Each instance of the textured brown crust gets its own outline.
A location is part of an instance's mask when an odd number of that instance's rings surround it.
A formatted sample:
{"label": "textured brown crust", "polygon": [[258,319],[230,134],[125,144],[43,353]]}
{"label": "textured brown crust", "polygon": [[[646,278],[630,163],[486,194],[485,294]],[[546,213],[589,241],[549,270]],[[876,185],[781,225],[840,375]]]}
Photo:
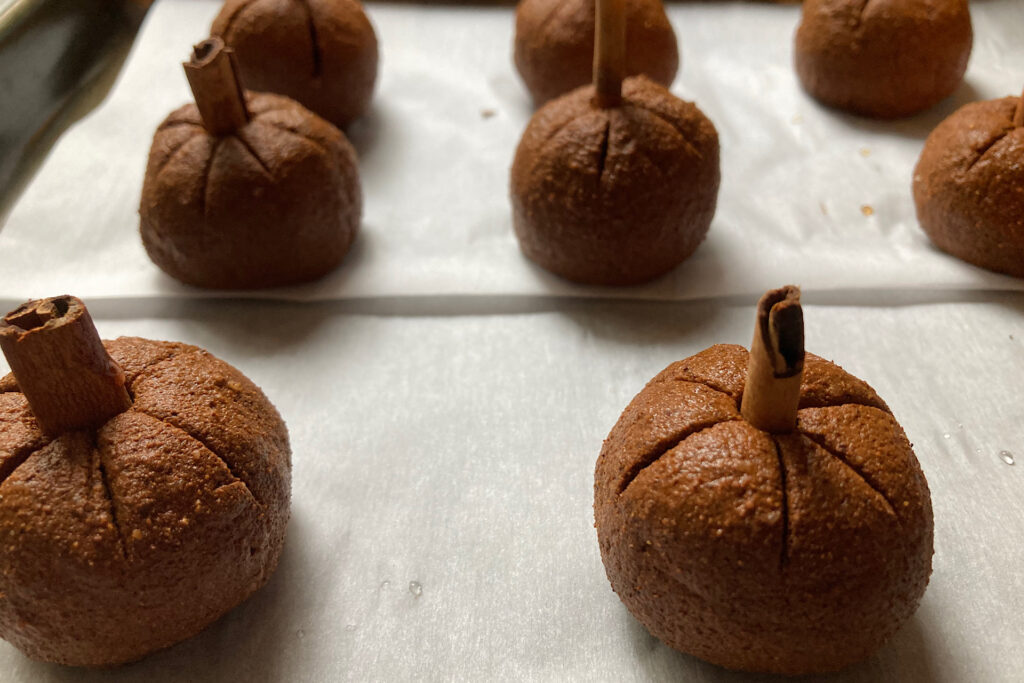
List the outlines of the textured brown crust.
{"label": "textured brown crust", "polygon": [[943,250],[972,264],[1018,277],[1024,277],[1024,128],[1014,125],[1013,119],[1020,97],[1008,97],[1002,99],[972,103],[960,108],[938,126],[927,139],[914,173],[913,190],[919,223],[934,244]]}
{"label": "textured brown crust", "polygon": [[344,128],[368,110],[373,93],[378,67],[378,47],[375,32],[360,3],[354,0],[227,0],[211,26],[211,35],[219,36],[234,50],[241,70],[243,86],[250,90],[279,93],[296,100],[340,128]]}
{"label": "textured brown crust", "polygon": [[107,666],[132,661],[196,634],[264,585],[278,564],[289,514],[291,464],[287,431],[275,408],[252,382],[234,368],[195,346],[133,338],[104,342],[109,353],[124,371],[135,404],[96,430],[73,431],[52,439],[43,436],[10,374],[0,381],[0,608],[0,635],[32,658],[70,665]]}
{"label": "textured brown crust", "polygon": [[[514,58],[517,69],[538,106],[592,81],[595,37],[595,0],[521,0],[517,6]],[[667,87],[675,78],[679,64],[677,39],[660,0],[626,0],[626,75],[642,74]]]}
{"label": "textured brown crust", "polygon": [[695,250],[705,236],[714,214],[720,180],[718,135],[713,125],[695,105],[675,98],[665,89],[642,76],[625,79],[621,107],[603,109],[593,105],[594,88],[589,85],[548,103],[535,114],[521,140],[511,169],[511,196],[514,226],[523,254],[548,270],[568,279],[589,284],[624,285],[648,281],[678,266]]}
{"label": "textured brown crust", "polygon": [[202,126],[196,106],[191,103],[171,113],[156,131],[149,156],[140,207],[142,241],[152,261],[175,279],[200,287],[233,289],[270,287],[310,281],[322,276],[341,263],[357,232],[363,206],[355,151],[340,131],[286,97],[251,92],[247,97],[251,121],[232,135],[213,137]]}
{"label": "textured brown crust", "polygon": [[870,655],[914,613],[932,572],[932,513],[928,486],[908,440],[882,401],[868,385],[821,358],[807,353],[797,431],[777,437],[754,428],[738,413],[748,355],[743,347],[720,344],[666,368],[633,399],[605,442],[595,473],[595,518],[603,561],[611,584],[633,615],[666,644],[721,666],[748,671],[800,674],[834,671]]}
{"label": "textured brown crust", "polygon": [[805,91],[826,105],[867,116],[886,119],[908,116],[930,107],[952,93],[961,82],[972,47],[972,29],[967,0],[806,0],[803,4],[803,19],[796,33],[795,64],[797,73]]}

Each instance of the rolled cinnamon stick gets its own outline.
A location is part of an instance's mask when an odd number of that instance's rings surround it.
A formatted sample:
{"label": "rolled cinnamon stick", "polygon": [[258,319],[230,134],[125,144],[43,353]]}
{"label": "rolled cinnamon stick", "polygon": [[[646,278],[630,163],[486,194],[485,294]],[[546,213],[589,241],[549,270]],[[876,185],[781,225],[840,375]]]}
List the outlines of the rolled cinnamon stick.
{"label": "rolled cinnamon stick", "polygon": [[1024,93],[1022,93],[1018,102],[1013,121],[1014,126],[1019,127],[1024,126]]}
{"label": "rolled cinnamon stick", "polygon": [[213,135],[227,135],[246,125],[250,119],[238,74],[238,69],[233,50],[227,48],[220,38],[212,37],[194,46],[191,59],[183,65],[205,128]]}
{"label": "rolled cinnamon stick", "polygon": [[84,304],[77,298],[68,295],[27,302],[0,319],[0,347],[36,419],[45,433],[55,436],[68,431],[101,425],[110,418],[128,409],[132,402],[126,389],[124,372],[108,355]]}
{"label": "rolled cinnamon stick", "polygon": [[772,433],[788,433],[795,428],[800,395],[804,356],[803,320],[799,288],[791,285],[766,293],[759,302],[757,310],[756,327],[748,363],[746,382],[741,404],[741,413],[746,420],[759,429]]}
{"label": "rolled cinnamon stick", "polygon": [[595,97],[595,104],[603,109],[619,106],[622,100],[621,94],[622,82],[625,77],[625,0],[597,0],[596,9],[594,71]]}

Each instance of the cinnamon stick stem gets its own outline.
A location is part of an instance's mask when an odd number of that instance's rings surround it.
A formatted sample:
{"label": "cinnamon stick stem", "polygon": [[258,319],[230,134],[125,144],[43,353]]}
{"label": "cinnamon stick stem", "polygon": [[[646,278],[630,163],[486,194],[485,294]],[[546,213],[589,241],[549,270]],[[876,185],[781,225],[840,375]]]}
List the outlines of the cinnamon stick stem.
{"label": "cinnamon stick stem", "polygon": [[765,293],[758,304],[755,333],[749,357],[746,382],[741,404],[741,413],[746,420],[759,429],[772,433],[789,433],[795,428],[799,403],[804,357],[804,329],[799,287],[789,286]]}
{"label": "cinnamon stick stem", "polygon": [[1024,126],[1024,93],[1022,93],[1018,102],[1013,121],[1014,127],[1019,127]]}
{"label": "cinnamon stick stem", "polygon": [[126,389],[124,372],[108,355],[85,306],[78,298],[66,296],[30,301],[4,316],[0,323],[0,348],[7,359],[20,390],[24,394],[37,421],[44,432],[54,436],[73,430],[99,426],[112,417],[128,409],[132,402]]}
{"label": "cinnamon stick stem", "polygon": [[220,38],[212,37],[194,46],[191,59],[183,65],[205,128],[213,135],[227,135],[246,125],[250,118],[245,101],[244,92],[241,86],[233,50],[226,47]]}
{"label": "cinnamon stick stem", "polygon": [[622,82],[625,76],[625,0],[596,0],[595,48],[594,63],[595,104],[603,109],[618,106],[622,100]]}

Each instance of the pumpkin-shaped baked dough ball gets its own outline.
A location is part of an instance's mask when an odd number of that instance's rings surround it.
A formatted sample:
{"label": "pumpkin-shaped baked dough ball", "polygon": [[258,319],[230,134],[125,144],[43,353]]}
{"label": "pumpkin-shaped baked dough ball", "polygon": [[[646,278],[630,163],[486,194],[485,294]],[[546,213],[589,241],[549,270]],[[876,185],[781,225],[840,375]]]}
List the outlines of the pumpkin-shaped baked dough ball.
{"label": "pumpkin-shaped baked dough ball", "polygon": [[279,93],[294,99],[339,127],[344,128],[367,111],[373,95],[378,65],[378,47],[376,35],[361,3],[355,0],[227,0],[212,25],[211,35],[217,36],[236,51],[246,89]]}
{"label": "pumpkin-shaped baked dough ball", "polygon": [[1024,96],[971,103],[960,108],[938,126],[927,139],[914,173],[913,190],[919,223],[933,243],[941,249],[972,264],[1018,277],[1024,277]]}
{"label": "pumpkin-shaped baked dough ball", "polygon": [[931,572],[933,522],[928,486],[907,438],[885,404],[868,385],[827,361],[803,352],[802,320],[795,288],[770,292],[762,301],[753,351],[721,344],[667,367],[632,400],[605,442],[595,470],[595,516],[602,558],[613,588],[631,612],[654,635],[672,647],[729,669],[804,675],[837,670],[872,654],[915,612]]}
{"label": "pumpkin-shaped baked dough ball", "polygon": [[185,344],[126,338],[101,343],[82,303],[69,296],[28,303],[5,317],[0,326],[0,343],[14,373],[0,379],[0,606],[0,635],[32,658],[69,665],[98,667],[130,662],[196,634],[265,584],[278,563],[289,515],[290,453],[285,425],[263,393],[240,372],[201,349]]}
{"label": "pumpkin-shaped baked dough ball", "polygon": [[706,235],[715,211],[720,180],[718,135],[712,122],[693,104],[679,99],[657,84],[642,76],[624,80],[621,103],[607,108],[596,103],[594,86],[586,86],[547,104],[534,115],[519,144],[511,171],[511,195],[514,229],[523,253],[537,264],[564,278],[585,284],[626,285],[642,283],[670,271],[692,254]]}
{"label": "pumpkin-shaped baked dough ball", "polygon": [[972,30],[968,0],[804,0],[801,24],[796,32],[795,51],[796,71],[804,89],[823,104],[865,116],[888,119],[908,116],[928,108],[954,92],[963,78],[972,46]]}
{"label": "pumpkin-shaped baked dough ball", "polygon": [[242,98],[227,51],[215,40],[197,46],[197,56],[188,67],[197,102],[173,111],[156,131],[149,156],[140,206],[141,234],[146,251],[157,266],[183,283],[209,288],[248,289],[303,283],[323,276],[342,261],[358,231],[363,205],[355,152],[340,130],[289,99],[274,94],[248,93]]}
{"label": "pumpkin-shaped baked dough ball", "polygon": [[[592,81],[595,44],[596,0],[521,0],[517,6],[514,51],[515,64],[535,103],[539,105]],[[625,0],[625,24],[626,36],[625,75],[644,75],[666,87],[670,86],[676,75],[679,63],[677,39],[660,0]]]}

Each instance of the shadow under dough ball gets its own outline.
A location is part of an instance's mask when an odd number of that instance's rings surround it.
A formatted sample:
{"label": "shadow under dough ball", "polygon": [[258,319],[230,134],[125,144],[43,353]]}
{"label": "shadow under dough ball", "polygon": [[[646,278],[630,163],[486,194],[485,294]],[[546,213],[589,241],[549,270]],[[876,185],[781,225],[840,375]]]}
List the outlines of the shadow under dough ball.
{"label": "shadow under dough ball", "polygon": [[594,510],[601,554],[611,586],[632,614],[655,636],[673,648],[729,669],[797,675],[835,671],[871,655],[911,617],[920,602],[931,572],[933,524],[929,489],[909,441],[886,405],[868,385],[828,361],[804,352],[798,290],[788,288],[769,293],[761,302],[753,351],[734,345],[716,345],[664,369],[632,400],[607,438],[596,465]]}
{"label": "shadow under dough ball", "polygon": [[0,321],[0,343],[14,373],[0,379],[0,620],[0,636],[34,659],[74,666],[105,667],[133,661],[195,635],[264,585],[277,567],[289,516],[291,468],[287,430],[276,410],[256,385],[234,368],[195,346],[135,338],[101,342],[82,301],[66,296],[27,303]]}
{"label": "shadow under dough ball", "polygon": [[909,116],[932,106],[954,92],[962,80],[972,48],[972,28],[967,0],[805,0],[795,42],[795,67],[803,88],[811,95],[826,105],[865,116],[887,119]]}
{"label": "shadow under dough ball", "polygon": [[219,37],[236,52],[245,89],[282,94],[294,99],[339,127],[344,128],[368,111],[374,90],[378,66],[378,47],[376,35],[361,3],[354,0],[227,0],[211,26],[211,35]]}
{"label": "shadow under dough ball", "polygon": [[1024,277],[1024,98],[1009,97],[965,105],[941,123],[928,137],[914,173],[913,190],[919,223],[934,244],[944,251],[977,266],[1019,277]]}
{"label": "shadow under dough ball", "polygon": [[[517,7],[514,58],[516,66],[536,104],[540,105],[592,81],[595,44],[595,20],[596,0],[521,0]],[[642,74],[667,87],[671,85],[679,67],[679,55],[676,36],[666,14],[661,0],[625,0],[626,59],[624,75]]]}
{"label": "shadow under dough ball", "polygon": [[321,277],[341,263],[357,233],[361,217],[362,201],[355,151],[340,130],[284,96],[247,92],[243,101],[237,82],[223,83],[220,76],[230,75],[228,52],[216,50],[223,70],[212,70],[214,87],[195,86],[197,105],[187,105],[171,113],[155,132],[144,181],[140,209],[142,243],[153,262],[168,274],[185,283],[206,288],[247,289],[297,284]]}
{"label": "shadow under dough ball", "polygon": [[511,194],[514,229],[524,254],[539,265],[567,279],[587,284],[626,285],[646,282],[674,268],[694,252],[707,233],[715,211],[720,180],[718,136],[713,124],[694,104],[680,100],[664,88],[641,76],[624,80],[621,104],[609,108],[596,105],[594,86],[586,86],[544,105],[532,118],[518,146],[511,171]]}

